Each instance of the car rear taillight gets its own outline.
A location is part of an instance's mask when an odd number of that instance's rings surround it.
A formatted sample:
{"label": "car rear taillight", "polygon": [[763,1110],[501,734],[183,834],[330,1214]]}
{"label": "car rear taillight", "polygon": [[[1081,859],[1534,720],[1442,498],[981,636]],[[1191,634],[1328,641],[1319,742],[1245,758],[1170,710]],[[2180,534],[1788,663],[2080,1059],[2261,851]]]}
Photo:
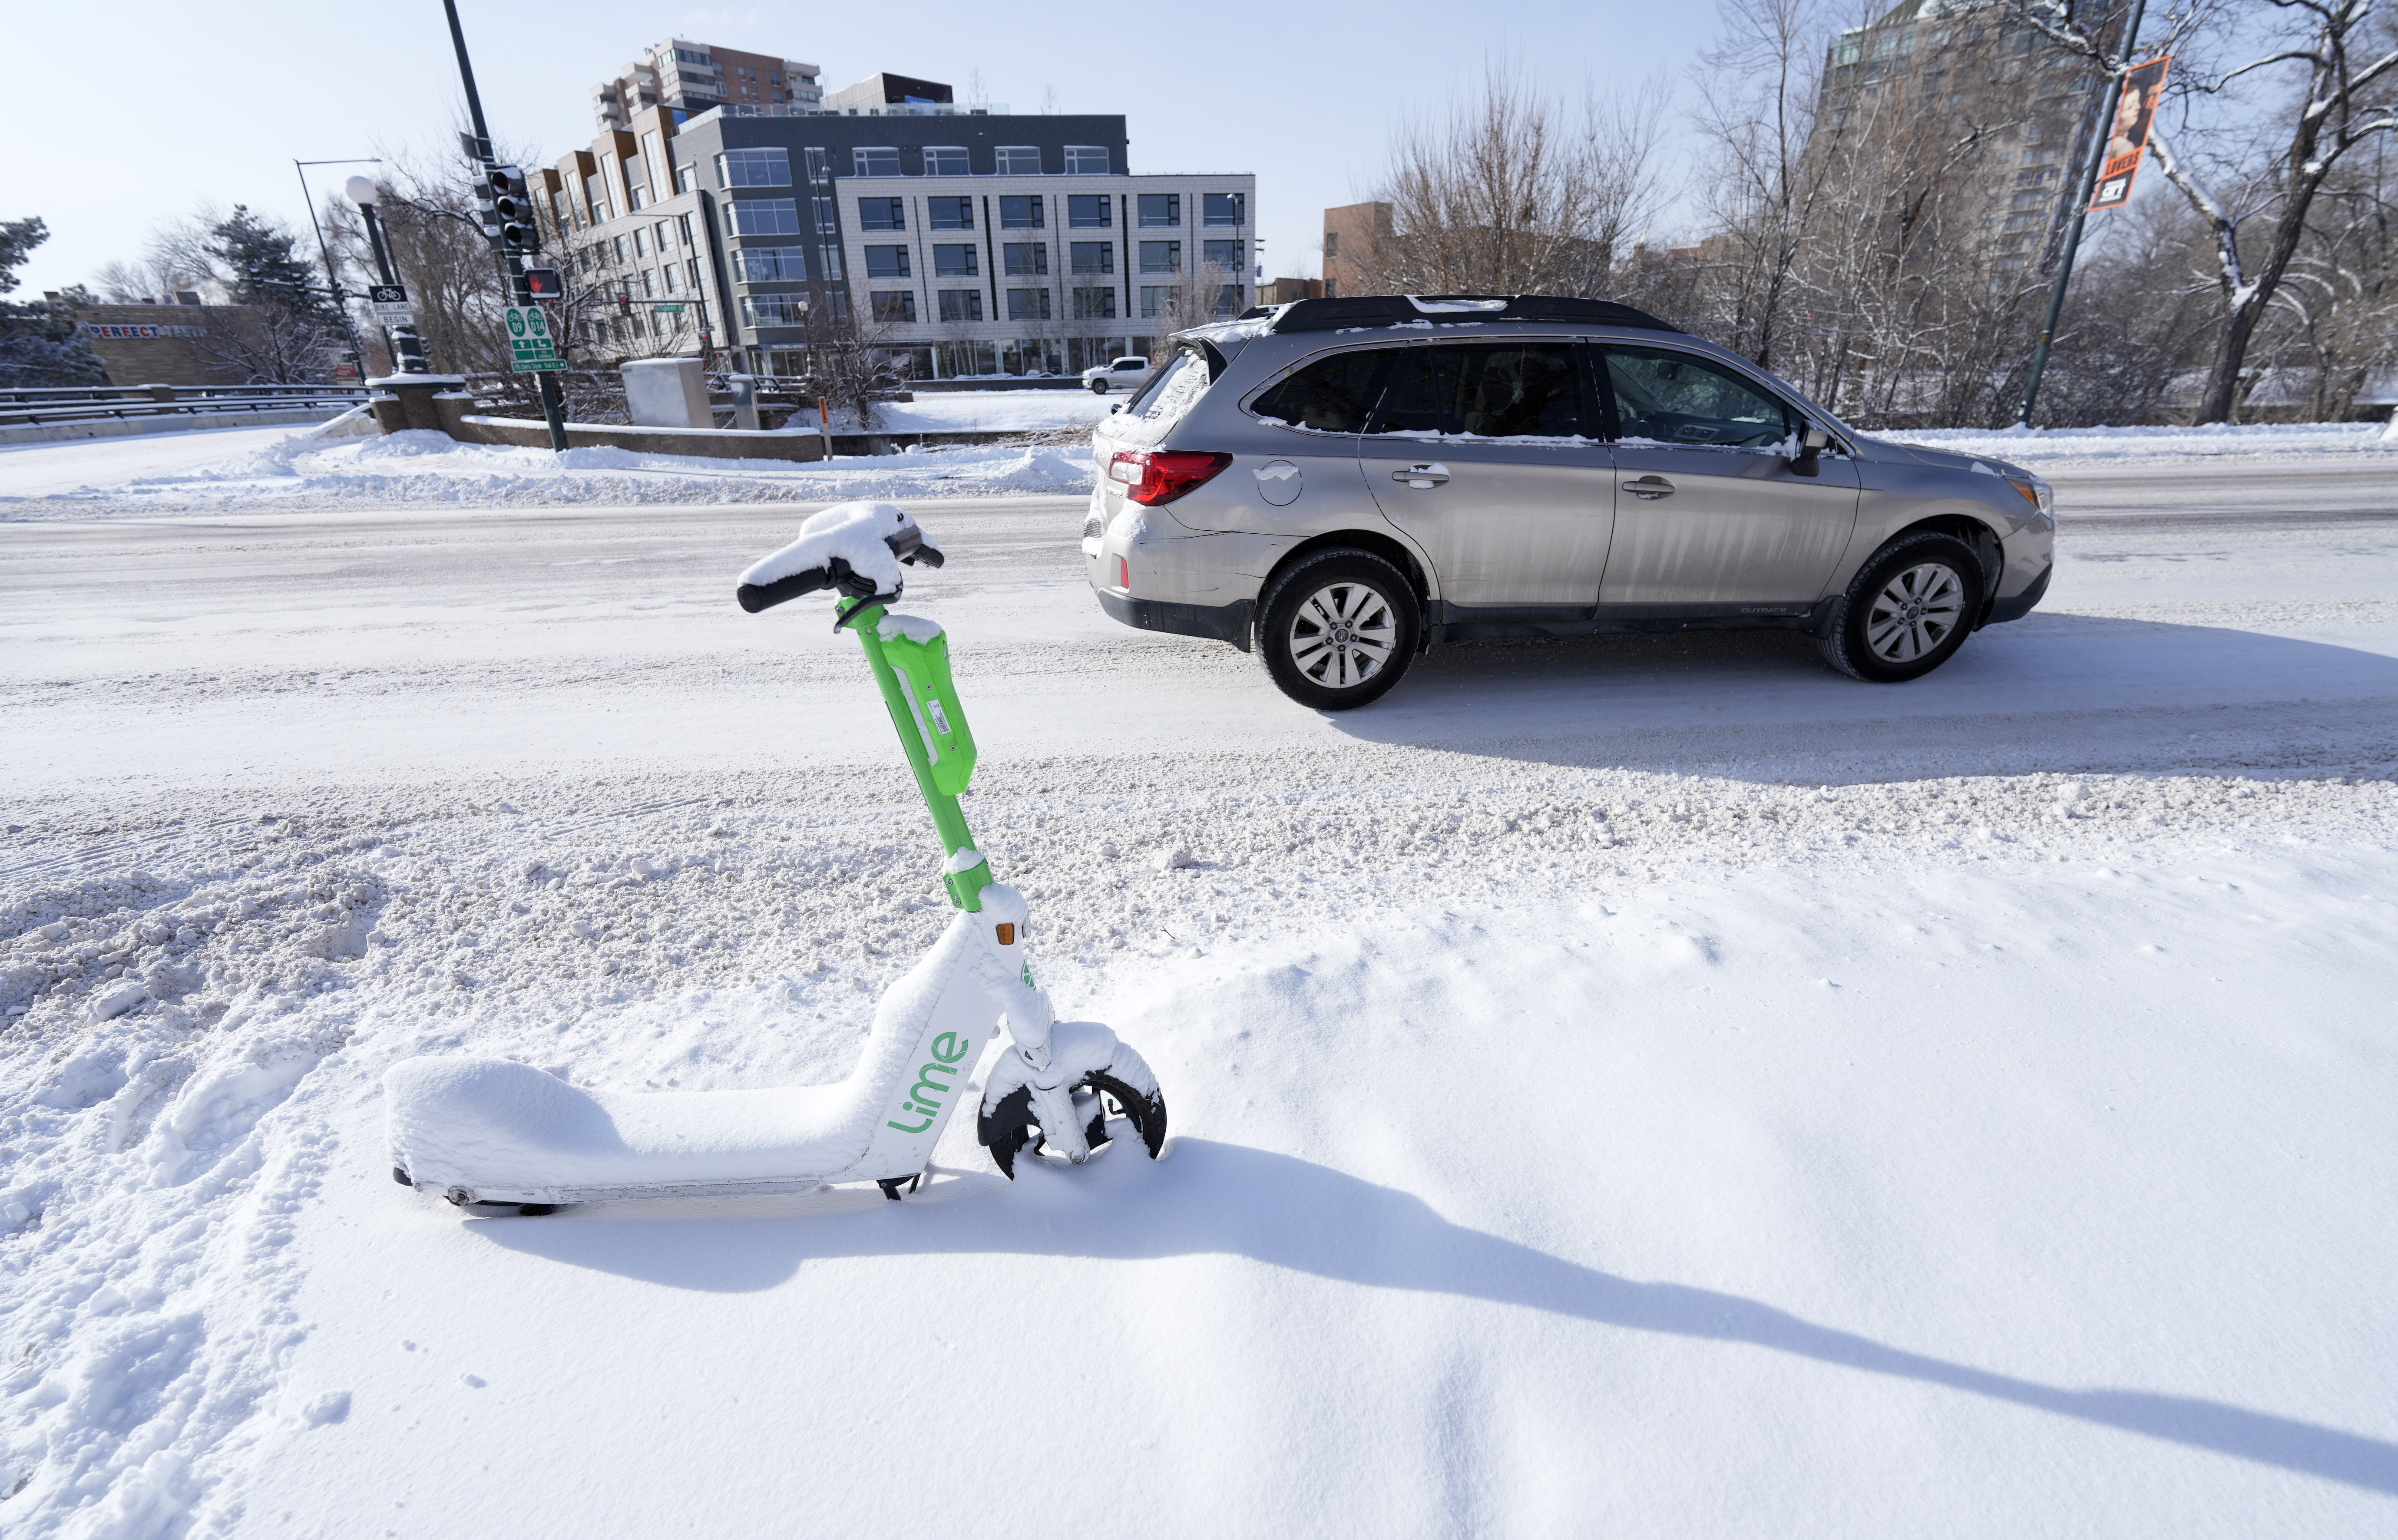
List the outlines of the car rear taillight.
{"label": "car rear taillight", "polygon": [[1153,506],[1170,502],[1200,486],[1230,465],[1233,458],[1229,453],[1193,451],[1128,450],[1115,453],[1108,467],[1108,477],[1125,486],[1126,498],[1138,503]]}

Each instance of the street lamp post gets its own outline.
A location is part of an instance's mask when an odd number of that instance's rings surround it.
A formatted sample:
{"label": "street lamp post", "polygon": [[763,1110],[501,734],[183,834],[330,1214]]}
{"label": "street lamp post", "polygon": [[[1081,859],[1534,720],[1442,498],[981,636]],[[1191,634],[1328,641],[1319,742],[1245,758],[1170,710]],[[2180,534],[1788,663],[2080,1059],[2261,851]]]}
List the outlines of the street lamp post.
{"label": "street lamp post", "polygon": [[[498,166],[486,123],[454,0],[443,0],[472,127],[476,151],[487,175]],[[560,390],[550,370],[537,370],[538,386],[552,448],[560,453],[569,449]],[[521,257],[503,250],[497,258],[514,306],[531,309],[532,301]]]}
{"label": "street lamp post", "polygon": [[[359,207],[381,279],[385,286],[400,285],[384,240],[376,209],[380,190],[371,177],[353,176],[345,183],[345,192]],[[427,366],[419,336],[411,322],[385,328],[398,373],[427,373]]]}
{"label": "street lamp post", "polygon": [[343,288],[312,197],[308,193],[305,168],[312,166],[351,164],[380,164],[380,157],[359,157],[348,160],[294,161],[295,172],[307,197],[312,224],[319,243],[320,252],[327,273],[329,292],[334,305],[342,313],[344,328],[349,339],[352,360],[362,384],[366,377],[364,354],[346,301],[349,297]]}

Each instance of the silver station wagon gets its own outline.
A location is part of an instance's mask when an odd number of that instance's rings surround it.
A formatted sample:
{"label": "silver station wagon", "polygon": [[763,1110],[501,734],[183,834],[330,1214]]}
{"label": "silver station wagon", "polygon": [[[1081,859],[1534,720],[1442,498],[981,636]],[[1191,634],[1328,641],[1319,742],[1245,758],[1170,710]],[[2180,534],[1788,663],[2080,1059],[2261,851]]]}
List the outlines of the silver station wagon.
{"label": "silver station wagon", "polygon": [[1629,307],[1603,301],[1540,297],[1360,297],[1300,301],[1177,334],[1159,369],[1094,433],[1098,478],[1081,541],[1090,583],[1110,615],[1142,629],[1215,637],[1258,654],[1283,692],[1319,710],[1361,706],[1389,690],[1422,649],[1452,639],[1772,627],[1808,632],[1832,667],[1863,681],[1905,682],[1938,667],[1981,625],[2021,618],[2041,600],[2052,574],[2054,521],[2049,486],[2022,468],[1862,436],[1769,371]]}

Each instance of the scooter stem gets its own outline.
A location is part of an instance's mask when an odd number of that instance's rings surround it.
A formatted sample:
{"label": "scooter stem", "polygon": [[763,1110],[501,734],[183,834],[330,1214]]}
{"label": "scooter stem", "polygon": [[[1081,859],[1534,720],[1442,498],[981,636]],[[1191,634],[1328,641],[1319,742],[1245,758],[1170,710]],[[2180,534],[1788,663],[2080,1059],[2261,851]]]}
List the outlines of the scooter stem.
{"label": "scooter stem", "polygon": [[[886,608],[868,599],[843,599],[838,603],[842,623],[856,634],[879,686],[901,745],[952,867],[960,850],[974,850],[971,835],[957,797],[937,788],[912,709],[884,652],[879,628]],[[944,883],[953,904],[962,910],[980,911],[980,891],[994,881],[988,866],[977,851],[973,864],[963,869],[945,869]]]}

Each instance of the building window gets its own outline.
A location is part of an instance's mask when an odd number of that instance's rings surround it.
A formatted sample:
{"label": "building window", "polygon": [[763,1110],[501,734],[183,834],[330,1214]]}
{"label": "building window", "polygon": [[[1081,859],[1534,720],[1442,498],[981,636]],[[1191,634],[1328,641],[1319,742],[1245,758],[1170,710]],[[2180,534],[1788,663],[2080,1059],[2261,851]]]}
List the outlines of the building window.
{"label": "building window", "polygon": [[586,179],[586,192],[594,222],[603,223],[613,219],[614,213],[606,184],[605,176],[603,172]]}
{"label": "building window", "polygon": [[639,275],[640,291],[644,298],[654,298],[657,292],[657,287],[654,270],[645,268],[640,271]]}
{"label": "building window", "polygon": [[1241,284],[1221,286],[1217,294],[1214,314],[1220,318],[1237,315],[1244,308],[1244,288]]}
{"label": "building window", "polygon": [[964,176],[970,174],[970,164],[967,151],[964,147],[944,146],[928,146],[923,150],[924,176]]}
{"label": "building window", "polygon": [[827,291],[824,297],[829,317],[838,321],[847,321],[851,315],[851,301],[847,289],[835,288]]}
{"label": "building window", "polygon": [[979,322],[984,319],[982,295],[979,289],[944,289],[937,292],[937,311],[939,319],[946,322]]}
{"label": "building window", "polygon": [[973,198],[965,196],[937,196],[925,199],[929,228],[937,231],[974,230]]}
{"label": "building window", "polygon": [[1245,243],[1235,240],[1209,240],[1203,243],[1203,261],[1234,274],[1242,270],[1245,261],[1244,252]]}
{"label": "building window", "polygon": [[1003,229],[1021,230],[1044,228],[1044,199],[1039,195],[1004,196],[1000,200],[1000,222]]}
{"label": "building window", "polygon": [[854,175],[861,177],[895,177],[900,175],[899,154],[896,147],[860,147],[853,149]]}
{"label": "building window", "polygon": [[903,246],[872,246],[865,248],[868,275],[871,280],[911,276],[909,248]]}
{"label": "building window", "polygon": [[978,275],[976,246],[968,245],[936,245],[933,248],[936,262],[935,275],[940,277],[975,276]]}
{"label": "building window", "polygon": [[1011,243],[1004,246],[1003,250],[1005,273],[1010,276],[1044,275],[1048,273],[1047,262],[1048,249],[1045,245],[1034,243]]}
{"label": "building window", "polygon": [[625,265],[628,260],[628,246],[626,237],[623,235],[613,236],[613,247],[616,265]]}
{"label": "building window", "polygon": [[1071,271],[1076,274],[1111,274],[1114,270],[1111,242],[1076,242],[1071,244]]}
{"label": "building window", "polygon": [[875,291],[870,294],[871,315],[874,321],[882,323],[913,323],[916,318],[915,294],[912,290]]}
{"label": "building window", "polygon": [[775,147],[729,150],[716,156],[720,183],[726,188],[756,186],[788,186],[791,181],[788,154],[784,148]]}
{"label": "building window", "polygon": [[645,257],[650,254],[645,232],[638,228],[630,233],[632,255],[636,258]]}
{"label": "building window", "polygon": [[672,227],[669,221],[660,219],[653,227],[653,241],[655,249],[662,254],[672,248]]}
{"label": "building window", "polygon": [[1078,319],[1099,318],[1114,318],[1116,315],[1116,291],[1111,288],[1076,288],[1073,292],[1073,316]]}
{"label": "building window", "polygon": [[805,248],[798,247],[748,247],[734,255],[735,273],[740,278],[748,283],[802,281],[806,278]]}
{"label": "building window", "polygon": [[1065,168],[1068,175],[1106,174],[1110,171],[1109,152],[1105,147],[1070,145],[1065,147]]}
{"label": "building window", "polygon": [[794,199],[774,200],[733,200],[728,203],[732,231],[736,235],[783,235],[802,233]]}
{"label": "building window", "polygon": [[680,233],[681,244],[685,248],[691,248],[694,245],[691,213],[684,213],[677,216],[677,222]]}
{"label": "building window", "polygon": [[1069,223],[1072,228],[1107,228],[1112,224],[1111,197],[1106,194],[1076,194],[1069,196]]}
{"label": "building window", "polygon": [[658,271],[664,291],[670,296],[680,291],[677,269],[673,263],[668,262],[662,265]]}
{"label": "building window", "polygon": [[858,199],[860,229],[868,231],[899,231],[905,228],[903,199],[878,197]]}
{"label": "building window", "polygon": [[998,146],[995,152],[997,170],[1002,175],[1042,175],[1041,154],[1036,146]]}
{"label": "building window", "polygon": [[1208,226],[1240,226],[1246,224],[1246,194],[1241,193],[1211,193],[1203,194],[1203,222]]}
{"label": "building window", "polygon": [[1049,319],[1052,315],[1050,290],[1044,288],[1012,288],[1007,291],[1008,315],[1009,320]]}
{"label": "building window", "polygon": [[805,169],[808,181],[813,183],[822,183],[830,181],[828,154],[823,147],[810,147],[803,151]]}
{"label": "building window", "polygon": [[820,275],[829,281],[841,281],[843,273],[841,250],[837,246],[827,245],[819,248]]}
{"label": "building window", "polygon": [[1328,259],[1337,259],[1339,255],[1339,234],[1334,231],[1326,231],[1323,240],[1323,255]]}
{"label": "building window", "polygon": [[694,258],[688,261],[686,264],[687,275],[692,290],[695,293],[702,290],[702,272],[700,260]]}
{"label": "building window", "polygon": [[835,229],[834,199],[829,197],[815,197],[810,199],[811,212],[815,229],[820,233],[832,233]]}
{"label": "building window", "polygon": [[1179,227],[1180,223],[1180,194],[1143,194],[1138,195],[1138,223],[1144,227]]}
{"label": "building window", "polygon": [[1147,319],[1179,309],[1180,290],[1179,286],[1142,286],[1139,289],[1140,315]]}
{"label": "building window", "polygon": [[696,167],[687,162],[676,167],[675,171],[678,193],[687,194],[695,190]]}
{"label": "building window", "polygon": [[799,294],[769,293],[740,297],[739,303],[741,324],[745,327],[798,327],[805,324],[809,308],[808,297]]}
{"label": "building window", "polygon": [[628,203],[630,211],[638,211],[645,208],[649,202],[646,186],[643,182],[636,181],[629,187]]}
{"label": "building window", "polygon": [[[1139,271],[1144,274],[1179,273],[1181,269],[1181,243],[1178,241],[1143,241],[1138,244]],[[1219,243],[1208,243],[1211,247]]]}

